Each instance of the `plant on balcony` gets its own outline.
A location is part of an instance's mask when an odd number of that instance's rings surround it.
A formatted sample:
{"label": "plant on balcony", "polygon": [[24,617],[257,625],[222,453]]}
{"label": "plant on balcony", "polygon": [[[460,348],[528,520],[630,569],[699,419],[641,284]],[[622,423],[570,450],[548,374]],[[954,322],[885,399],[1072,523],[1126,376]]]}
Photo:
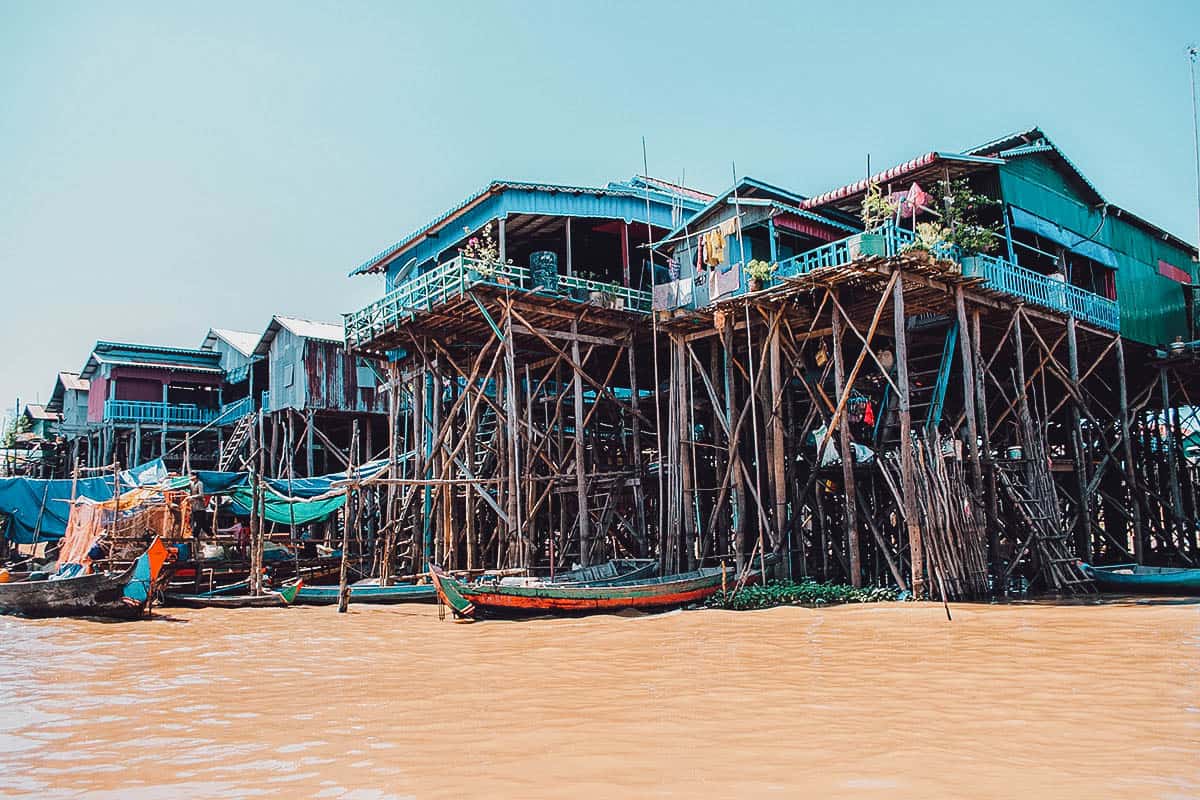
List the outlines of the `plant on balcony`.
{"label": "plant on balcony", "polygon": [[986,224],[981,221],[981,216],[987,209],[997,207],[1000,202],[985,194],[975,192],[964,178],[941,183],[939,200],[943,210],[942,225],[946,230],[944,241],[968,256],[981,253],[986,254],[996,251],[1001,235],[998,223]]}
{"label": "plant on balcony", "polygon": [[779,265],[763,260],[753,259],[747,264],[745,268],[749,283],[749,287],[750,291],[757,291],[761,290],[765,282],[771,278],[777,269]]}
{"label": "plant on balcony", "polygon": [[[464,258],[472,261],[470,268],[482,278],[491,278],[495,272],[499,257],[499,249],[492,233],[492,226],[490,222],[481,232],[479,236],[473,236],[469,238],[465,246],[459,249],[460,255]],[[465,232],[470,233],[470,228],[464,228]]]}
{"label": "plant on balcony", "polygon": [[865,231],[871,231],[890,221],[895,214],[896,209],[883,194],[878,183],[872,182],[868,187],[861,204],[860,217]]}
{"label": "plant on balcony", "polygon": [[901,253],[917,252],[938,253],[947,242],[948,230],[938,222],[923,222],[917,224],[914,233],[914,239],[901,247]]}

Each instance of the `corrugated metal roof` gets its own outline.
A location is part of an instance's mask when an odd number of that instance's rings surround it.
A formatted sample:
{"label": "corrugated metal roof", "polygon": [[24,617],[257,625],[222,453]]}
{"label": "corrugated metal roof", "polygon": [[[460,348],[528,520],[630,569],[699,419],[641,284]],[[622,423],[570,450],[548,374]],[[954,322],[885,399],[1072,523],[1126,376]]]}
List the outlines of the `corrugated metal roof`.
{"label": "corrugated metal roof", "polygon": [[219,354],[212,351],[141,344],[98,341],[79,376],[90,379],[94,375],[99,364],[115,364],[173,370],[180,370],[209,373],[220,373]]}
{"label": "corrugated metal roof", "polygon": [[25,408],[25,414],[34,420],[57,421],[62,417],[60,415],[47,410],[46,405],[29,403]]}
{"label": "corrugated metal roof", "polygon": [[291,317],[278,316],[274,317],[282,325],[293,333],[301,337],[336,342],[344,342],[344,328],[342,323],[330,323]]}
{"label": "corrugated metal roof", "polygon": [[[786,200],[798,203],[803,200],[803,196],[782,188],[749,176],[743,176],[733,185],[716,195],[711,196],[708,203],[684,219],[683,223],[671,230],[658,244],[675,239],[686,229],[694,226],[713,210],[725,204],[726,200],[732,197],[737,192],[740,196],[746,189],[748,197],[755,188],[766,193],[771,200]],[[825,221],[822,217],[820,221]]]}
{"label": "corrugated metal roof", "polygon": [[89,381],[81,378],[78,373],[62,371],[58,373],[58,380],[62,383],[64,390],[89,391]]}
{"label": "corrugated metal roof", "polygon": [[262,335],[258,340],[253,351],[256,355],[268,355],[270,351],[270,345],[279,330],[286,329],[298,337],[338,343],[344,343],[344,324],[327,323],[299,318],[275,315]]}
{"label": "corrugated metal roof", "polygon": [[69,390],[84,392],[89,391],[90,384],[87,380],[80,378],[77,373],[63,371],[58,373],[47,407],[50,411],[61,411],[65,398],[65,392]]}
{"label": "corrugated metal roof", "polygon": [[248,357],[252,355],[261,335],[251,332],[228,329],[211,328],[201,345],[201,349],[210,350],[215,344],[216,338],[223,340],[239,352]]}
{"label": "corrugated metal roof", "polygon": [[1096,204],[1107,205],[1118,211],[1119,215],[1157,236],[1161,237],[1186,250],[1195,250],[1196,246],[1152,223],[1129,210],[1108,202],[1098,189],[1082,171],[1038,126],[1023,131],[1010,134],[965,151],[970,154],[988,154],[1004,159],[1044,153],[1053,153],[1094,196]]}
{"label": "corrugated metal roof", "polygon": [[[471,195],[461,202],[428,223],[366,261],[349,274],[354,275],[381,271],[386,262],[417,240],[441,229],[452,220],[487,197],[508,190],[514,190],[585,195],[641,198],[646,196],[646,189],[651,188],[648,183],[641,188],[628,183],[613,182],[603,188],[556,184],[510,181],[494,181]],[[674,197],[683,197],[694,202],[697,198],[663,189],[655,189],[660,201]]]}
{"label": "corrugated metal roof", "polygon": [[903,178],[919,170],[941,161],[983,166],[998,166],[1004,164],[1000,159],[971,155],[964,155],[933,151],[858,181],[824,193],[800,203],[802,209],[812,209],[833,203],[866,191],[871,184],[883,184]]}

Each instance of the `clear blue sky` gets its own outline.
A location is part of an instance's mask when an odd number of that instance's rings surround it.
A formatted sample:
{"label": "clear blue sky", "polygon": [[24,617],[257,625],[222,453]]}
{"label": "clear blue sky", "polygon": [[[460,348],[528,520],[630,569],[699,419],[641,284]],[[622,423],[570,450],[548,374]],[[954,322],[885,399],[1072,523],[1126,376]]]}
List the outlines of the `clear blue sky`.
{"label": "clear blue sky", "polygon": [[959,149],[1040,124],[1112,200],[1194,242],[1196,211],[1186,44],[1200,39],[1200,1],[1171,2],[899,3],[371,3],[0,3],[0,407],[48,395],[57,369],[79,369],[98,338],[198,346],[209,326],[262,330],[273,312],[334,321],[380,293],[378,277],[347,279],[349,269],[495,177],[596,184],[642,171],[641,136],[648,140],[650,172],[715,190],[729,184],[732,168],[812,195],[861,176],[866,154],[880,167],[934,149]]}

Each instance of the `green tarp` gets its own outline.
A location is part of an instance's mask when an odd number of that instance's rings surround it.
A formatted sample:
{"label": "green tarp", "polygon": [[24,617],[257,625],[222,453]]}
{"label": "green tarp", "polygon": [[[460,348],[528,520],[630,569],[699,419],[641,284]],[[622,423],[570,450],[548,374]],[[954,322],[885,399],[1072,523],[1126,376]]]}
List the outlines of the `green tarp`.
{"label": "green tarp", "polygon": [[[263,516],[270,522],[287,525],[293,523],[300,525],[323,520],[343,506],[345,502],[345,494],[340,494],[320,500],[308,500],[290,499],[266,487],[264,494],[264,503]],[[249,485],[233,488],[229,493],[234,503],[234,512],[240,516],[249,516],[252,500],[252,491]]]}

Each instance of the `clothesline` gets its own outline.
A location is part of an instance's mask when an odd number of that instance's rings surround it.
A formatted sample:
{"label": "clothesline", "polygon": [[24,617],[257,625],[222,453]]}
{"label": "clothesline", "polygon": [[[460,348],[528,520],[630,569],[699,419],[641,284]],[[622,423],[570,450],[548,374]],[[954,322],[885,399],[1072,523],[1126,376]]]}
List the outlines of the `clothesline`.
{"label": "clothesline", "polygon": [[640,245],[637,247],[645,249],[655,249],[661,245],[679,241],[684,241],[694,237],[701,236],[719,228],[723,225],[732,220],[740,220],[745,214],[738,213],[735,217],[731,217],[718,223],[699,230],[698,231],[686,233],[682,235]]}

